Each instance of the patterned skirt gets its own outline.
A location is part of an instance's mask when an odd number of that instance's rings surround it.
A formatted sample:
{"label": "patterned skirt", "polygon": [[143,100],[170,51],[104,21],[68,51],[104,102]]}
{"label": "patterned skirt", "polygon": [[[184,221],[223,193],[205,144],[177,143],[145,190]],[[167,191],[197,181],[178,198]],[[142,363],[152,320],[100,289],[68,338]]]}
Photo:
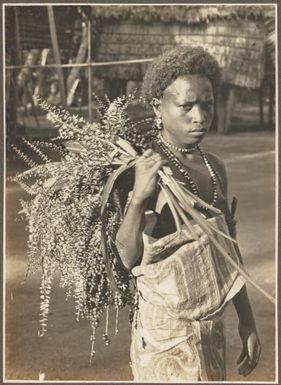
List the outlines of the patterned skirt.
{"label": "patterned skirt", "polygon": [[154,329],[143,328],[138,322],[132,329],[131,358],[131,364],[134,380],[139,382],[148,381],[192,382],[197,381],[221,381],[225,380],[225,343],[223,315],[213,320],[176,322],[173,326],[171,320],[169,323],[169,328],[165,328],[164,324]]}
{"label": "patterned skirt", "polygon": [[[144,235],[144,253],[141,265],[134,268],[132,273],[136,279],[138,291],[138,306],[132,330],[131,357],[131,365],[135,381],[168,381],[172,382],[207,381],[225,381],[225,339],[223,329],[223,314],[226,305],[246,282],[229,263],[211,245],[208,238],[199,227],[194,226],[200,240],[194,240],[188,230],[183,228],[181,232],[174,233],[157,240]],[[238,264],[239,259],[231,241],[221,235],[217,235],[217,239]],[[219,216],[210,220],[221,232],[228,233],[224,216]]]}

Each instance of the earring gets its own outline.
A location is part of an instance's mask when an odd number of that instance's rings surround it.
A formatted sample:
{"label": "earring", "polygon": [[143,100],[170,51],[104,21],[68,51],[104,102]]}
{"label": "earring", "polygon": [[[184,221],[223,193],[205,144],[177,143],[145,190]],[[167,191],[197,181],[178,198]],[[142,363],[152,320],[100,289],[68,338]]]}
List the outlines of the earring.
{"label": "earring", "polygon": [[155,118],[155,123],[156,127],[160,132],[163,128],[163,125],[162,120],[160,116],[156,117]]}

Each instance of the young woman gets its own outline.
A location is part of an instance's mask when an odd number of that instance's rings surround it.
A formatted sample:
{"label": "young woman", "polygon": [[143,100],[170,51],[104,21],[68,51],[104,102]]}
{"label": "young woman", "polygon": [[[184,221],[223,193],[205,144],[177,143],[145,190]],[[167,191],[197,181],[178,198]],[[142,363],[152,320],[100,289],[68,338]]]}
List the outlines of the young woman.
{"label": "young woman", "polygon": [[[223,314],[226,304],[232,299],[239,318],[239,332],[243,347],[237,362],[240,374],[247,376],[258,363],[261,348],[252,312],[243,280],[229,268],[223,259],[218,259],[217,266],[213,270],[210,254],[198,257],[194,247],[194,255],[185,253],[183,248],[191,242],[190,238],[182,239],[182,233],[177,232],[172,214],[167,203],[157,187],[158,172],[165,164],[170,167],[175,178],[195,195],[217,208],[223,213],[231,235],[235,237],[235,221],[229,210],[227,200],[227,178],[223,162],[212,153],[205,153],[199,145],[210,128],[214,115],[214,102],[220,77],[219,67],[215,59],[201,48],[178,47],[156,59],[148,69],[144,81],[143,88],[144,98],[153,105],[160,134],[151,147],[138,160],[135,171],[135,181],[122,224],[116,236],[116,244],[124,265],[131,270],[136,279],[139,296],[139,305],[132,332],[131,359],[132,370],[136,381],[186,381],[225,380],[225,340],[223,330]],[[206,218],[211,218],[213,213],[201,207],[196,208]],[[241,261],[239,250],[235,247],[236,258]]]}

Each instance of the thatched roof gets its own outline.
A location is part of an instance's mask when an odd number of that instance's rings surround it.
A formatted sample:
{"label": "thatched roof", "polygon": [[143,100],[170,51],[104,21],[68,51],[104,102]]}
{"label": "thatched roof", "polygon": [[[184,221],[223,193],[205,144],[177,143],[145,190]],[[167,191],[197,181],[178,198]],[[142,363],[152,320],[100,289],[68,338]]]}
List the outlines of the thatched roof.
{"label": "thatched roof", "polygon": [[[197,30],[189,31],[192,35],[197,34],[198,44],[206,43],[200,33],[208,33],[207,29],[211,25],[238,23],[244,24],[239,37],[239,27],[234,34],[237,38],[236,44],[241,45],[238,41],[249,37],[249,45],[254,44],[260,50],[261,39],[265,43],[269,58],[274,62],[275,52],[275,5],[248,5],[219,5],[215,6],[197,5],[162,5],[158,6],[142,5],[133,6],[129,5],[91,6],[93,19],[97,21],[100,26],[97,36],[95,37],[96,43],[94,47],[96,53],[95,60],[104,61],[134,59],[156,56],[166,49],[175,44],[171,35],[166,37],[168,25],[172,24]],[[135,65],[133,66],[111,67],[96,70],[97,74],[109,77],[141,79],[147,65]],[[243,63],[243,54],[249,65],[249,77],[251,77],[250,62],[256,67],[259,74],[257,81],[253,83],[259,84],[262,76],[262,57],[259,53],[251,58],[243,49],[237,52]],[[258,26],[257,33],[251,31],[246,38],[245,29],[251,22]],[[151,31],[149,27],[156,23],[163,27],[158,37],[157,30]],[[223,37],[225,30],[223,34],[216,32],[218,40]],[[140,28],[147,29],[148,37]],[[239,84],[248,83],[239,79]],[[130,30],[130,23],[132,27],[129,34],[126,29]],[[257,42],[251,41],[256,38]],[[154,45],[151,40],[155,41]]]}
{"label": "thatched roof", "polygon": [[157,21],[164,22],[181,22],[189,25],[199,23],[208,23],[215,20],[247,19],[252,20],[263,20],[269,17],[274,17],[274,8],[272,5],[238,6],[227,5],[209,6],[194,5],[190,6],[186,5],[178,6],[180,5],[170,5],[152,6],[148,5],[144,6],[121,5],[99,6],[92,5],[92,13],[94,18],[106,20],[131,20],[145,22],[153,22]]}
{"label": "thatched roof", "polygon": [[[166,5],[156,6],[108,5],[100,6],[93,5],[81,7],[84,9],[88,8],[91,12],[93,20],[98,22],[107,21],[119,21],[123,20],[147,23],[154,22],[172,22],[183,23],[186,25],[192,25],[200,23],[207,24],[216,20],[236,20],[240,19],[257,20],[261,21],[270,19],[274,19],[274,8],[272,5],[238,6],[225,5],[213,6],[202,6],[194,5],[190,6]],[[9,44],[14,44],[15,39],[14,35],[15,29],[14,9],[17,9],[20,25],[20,29],[21,45],[23,49],[47,48],[51,47],[51,43],[47,11],[47,6],[25,6],[27,5],[15,6],[5,6],[6,22],[6,38]],[[79,17],[77,12],[78,6],[74,5],[66,6],[53,6],[54,10],[59,44],[60,48],[68,49],[73,35],[73,27],[75,20]]]}
{"label": "thatched roof", "polygon": [[[165,51],[173,48],[177,45],[201,46],[216,57],[222,70],[224,81],[239,86],[255,88],[259,87],[263,79],[265,34],[263,25],[254,21],[246,21],[241,19],[228,21],[217,19],[207,24],[196,24],[188,25],[176,22],[170,23],[153,22],[146,24],[140,21],[124,20],[112,20],[108,19],[101,23],[99,34],[99,41],[96,45],[95,60],[99,62],[153,58]],[[95,68],[94,74],[104,78],[131,80],[142,80],[148,64],[139,64],[117,65]]]}

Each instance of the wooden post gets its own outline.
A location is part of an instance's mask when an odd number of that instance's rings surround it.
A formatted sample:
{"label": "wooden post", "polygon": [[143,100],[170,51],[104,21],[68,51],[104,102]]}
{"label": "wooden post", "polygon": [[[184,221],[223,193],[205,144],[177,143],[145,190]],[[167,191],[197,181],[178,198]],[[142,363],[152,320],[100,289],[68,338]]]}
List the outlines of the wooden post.
{"label": "wooden post", "polygon": [[66,106],[66,98],[64,80],[62,68],[60,67],[61,63],[60,53],[59,48],[56,29],[53,7],[54,6],[47,6],[48,12],[48,16],[50,32],[51,36],[52,46],[54,57],[55,63],[58,64],[57,71],[58,71],[59,79],[59,84],[61,99],[63,105]]}
{"label": "wooden post", "polygon": [[22,63],[22,52],[21,48],[20,31],[19,17],[18,10],[19,12],[18,7],[14,7],[15,21],[16,45],[16,49],[17,65],[21,65]]}
{"label": "wooden post", "polygon": [[228,133],[230,129],[231,124],[232,112],[235,102],[235,87],[232,85],[228,85],[228,87],[225,100],[225,122],[224,133]]}
{"label": "wooden post", "polygon": [[269,86],[269,96],[268,113],[268,121],[269,129],[273,129],[273,123],[274,105],[275,87],[273,83],[273,82],[270,81],[268,82]]}
{"label": "wooden post", "polygon": [[[40,95],[42,94],[44,78],[43,75],[43,68],[39,68],[38,73],[37,71],[38,77],[38,83],[35,89],[34,94],[36,95]],[[50,49],[48,48],[46,48],[41,51],[41,59],[40,64],[41,66],[45,66]]]}
{"label": "wooden post", "polygon": [[260,128],[261,130],[264,126],[264,122],[263,105],[263,85],[261,85],[258,91],[259,103],[259,120]]}
{"label": "wooden post", "polygon": [[225,91],[225,86],[223,85],[222,84],[219,88],[217,97],[216,108],[216,113],[217,129],[217,133],[222,133],[224,132],[225,122],[225,105],[224,101]]}
{"label": "wooden post", "polygon": [[232,111],[234,106],[235,100],[235,87],[229,84],[224,84],[220,87],[217,99],[217,106],[216,110],[217,120],[217,133],[228,133],[230,129],[231,123]]}
{"label": "wooden post", "polygon": [[[17,80],[17,71],[13,70],[8,70],[6,73],[6,114],[5,118],[6,122],[6,135],[7,151],[11,150],[11,145],[14,141],[17,135],[17,108],[18,104],[17,86],[16,88]],[[19,27],[18,23],[19,21],[16,9],[18,8],[14,7],[14,12],[11,16],[11,22],[15,23],[14,24],[16,28],[11,31],[12,36],[9,37],[15,38],[16,42],[16,46],[6,50],[6,62],[11,64],[15,63],[19,64],[19,55],[20,51],[18,50],[19,38]],[[12,154],[12,160],[16,159],[15,153],[11,152]]]}
{"label": "wooden post", "polygon": [[91,20],[89,19],[87,24],[88,24],[88,68],[88,109],[89,107],[88,116],[89,122],[92,123],[92,69],[90,64],[91,62]]}
{"label": "wooden post", "polygon": [[[67,84],[67,105],[70,106],[73,102],[77,85],[78,85],[80,80],[79,76],[81,69],[81,67],[73,66],[67,78],[66,86]],[[82,21],[82,33],[81,42],[76,56],[75,63],[84,63],[86,56],[88,48],[88,25],[89,24],[84,21]]]}

